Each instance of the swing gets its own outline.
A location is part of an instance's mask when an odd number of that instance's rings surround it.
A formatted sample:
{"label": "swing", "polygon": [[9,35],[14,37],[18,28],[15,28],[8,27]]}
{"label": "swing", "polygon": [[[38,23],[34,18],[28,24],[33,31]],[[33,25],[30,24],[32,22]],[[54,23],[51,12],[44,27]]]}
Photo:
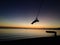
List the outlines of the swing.
{"label": "swing", "polygon": [[35,22],[39,22],[38,18],[36,16],[36,19],[30,24],[34,24]]}
{"label": "swing", "polygon": [[40,11],[41,5],[42,7],[43,0],[42,1],[42,3],[41,4],[37,15],[36,18],[31,24],[33,24],[37,22],[39,22],[38,18]]}

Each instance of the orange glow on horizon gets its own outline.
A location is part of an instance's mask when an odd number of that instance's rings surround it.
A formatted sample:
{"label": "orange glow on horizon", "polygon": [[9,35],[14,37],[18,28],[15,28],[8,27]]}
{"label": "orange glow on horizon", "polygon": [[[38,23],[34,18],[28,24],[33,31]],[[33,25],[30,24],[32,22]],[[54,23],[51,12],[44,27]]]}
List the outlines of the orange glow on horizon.
{"label": "orange glow on horizon", "polygon": [[0,26],[12,27],[16,27],[29,28],[56,28],[60,27],[60,25],[56,25],[52,24],[54,25],[50,24],[49,24],[45,22],[44,23],[42,22],[37,23],[32,25],[33,24],[28,23],[30,24],[26,23],[22,23],[14,22],[16,23],[12,22],[14,23],[10,22],[2,22],[1,21]]}

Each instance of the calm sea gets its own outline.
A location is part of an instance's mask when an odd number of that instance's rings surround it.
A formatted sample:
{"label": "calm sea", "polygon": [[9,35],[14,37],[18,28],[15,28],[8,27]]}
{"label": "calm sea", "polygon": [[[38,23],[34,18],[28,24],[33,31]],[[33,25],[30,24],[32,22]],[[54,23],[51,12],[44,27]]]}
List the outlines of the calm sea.
{"label": "calm sea", "polygon": [[[0,29],[0,41],[7,40],[12,40],[23,39],[30,38],[43,37],[47,37],[55,35],[52,33],[46,33],[46,30],[34,29]],[[55,31],[57,32],[57,36],[60,35],[60,30],[54,30]],[[53,31],[53,30],[49,30],[52,31]]]}

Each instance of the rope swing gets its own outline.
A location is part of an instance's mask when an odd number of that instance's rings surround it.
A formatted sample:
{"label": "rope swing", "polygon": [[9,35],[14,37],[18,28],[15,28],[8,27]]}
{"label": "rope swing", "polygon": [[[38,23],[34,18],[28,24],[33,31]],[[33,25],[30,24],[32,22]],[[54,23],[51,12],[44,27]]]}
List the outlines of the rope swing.
{"label": "rope swing", "polygon": [[37,22],[39,22],[38,18],[40,11],[41,8],[43,4],[44,0],[41,0],[41,1],[38,12],[36,16],[36,19],[30,24],[33,24]]}

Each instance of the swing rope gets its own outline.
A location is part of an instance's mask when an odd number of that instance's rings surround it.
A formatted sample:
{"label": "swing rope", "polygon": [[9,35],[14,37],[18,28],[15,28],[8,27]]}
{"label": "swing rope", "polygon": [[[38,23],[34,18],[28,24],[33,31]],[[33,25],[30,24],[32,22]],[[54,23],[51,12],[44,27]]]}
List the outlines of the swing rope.
{"label": "swing rope", "polygon": [[36,17],[37,19],[40,13],[40,10],[42,7],[44,0],[41,0],[41,1],[38,12]]}

